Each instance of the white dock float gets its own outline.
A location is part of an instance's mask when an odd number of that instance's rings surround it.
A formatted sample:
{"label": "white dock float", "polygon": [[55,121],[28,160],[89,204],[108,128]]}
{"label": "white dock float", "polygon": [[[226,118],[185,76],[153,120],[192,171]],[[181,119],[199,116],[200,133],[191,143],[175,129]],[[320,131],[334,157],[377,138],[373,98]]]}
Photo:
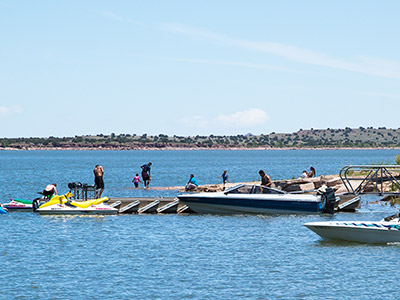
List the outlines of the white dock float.
{"label": "white dock float", "polygon": [[157,209],[157,213],[176,213],[177,209],[177,207],[179,204],[179,200],[177,199]]}
{"label": "white dock float", "polygon": [[137,212],[138,210],[139,204],[140,206],[140,202],[141,201],[137,200],[133,202],[127,205],[126,205],[119,210],[119,213],[128,213]]}
{"label": "white dock float", "polygon": [[339,205],[338,206],[339,209],[344,209],[346,207],[350,206],[358,201],[362,200],[360,196],[357,196]]}
{"label": "white dock float", "polygon": [[189,206],[185,205],[184,205],[178,209],[177,212],[178,213],[185,213],[185,211],[189,210]]}
{"label": "white dock float", "polygon": [[159,200],[156,200],[152,202],[143,207],[138,210],[138,213],[150,213],[157,212],[156,208],[160,202]]}
{"label": "white dock float", "polygon": [[117,206],[121,205],[122,202],[121,201],[117,201],[115,202],[110,205],[109,206],[113,208],[117,207]]}

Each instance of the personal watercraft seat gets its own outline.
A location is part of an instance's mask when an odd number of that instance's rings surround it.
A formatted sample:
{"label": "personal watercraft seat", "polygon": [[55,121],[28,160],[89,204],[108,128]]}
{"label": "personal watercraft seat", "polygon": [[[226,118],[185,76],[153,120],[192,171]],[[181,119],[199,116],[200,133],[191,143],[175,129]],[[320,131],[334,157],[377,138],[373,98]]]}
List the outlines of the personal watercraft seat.
{"label": "personal watercraft seat", "polygon": [[90,200],[79,202],[75,201],[71,201],[70,204],[76,207],[82,208],[86,208],[92,205],[97,205],[103,202],[108,200],[108,197],[102,197],[102,198]]}
{"label": "personal watercraft seat", "polygon": [[18,199],[15,198],[10,200],[14,200],[16,202],[18,202],[24,204],[32,204],[33,202],[33,200],[27,200],[19,199]]}
{"label": "personal watercraft seat", "polygon": [[52,198],[52,199],[45,203],[40,206],[39,208],[42,208],[50,206],[56,204],[64,204],[69,200],[66,198],[72,197],[72,193],[70,192],[69,192],[64,195],[57,195]]}

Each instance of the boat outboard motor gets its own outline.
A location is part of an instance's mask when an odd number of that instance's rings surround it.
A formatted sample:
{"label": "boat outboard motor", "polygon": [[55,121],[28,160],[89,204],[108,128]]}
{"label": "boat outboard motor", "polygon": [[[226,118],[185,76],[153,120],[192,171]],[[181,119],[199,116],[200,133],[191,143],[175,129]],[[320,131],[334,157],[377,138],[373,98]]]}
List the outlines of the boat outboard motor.
{"label": "boat outboard motor", "polygon": [[334,212],[335,207],[336,199],[334,192],[335,191],[331,188],[326,188],[321,194],[322,199],[323,197],[323,203],[325,203],[325,205],[323,211],[324,213],[328,213],[333,214]]}
{"label": "boat outboard motor", "polygon": [[68,183],[68,187],[71,191],[72,190],[76,188],[76,183],[72,182]]}

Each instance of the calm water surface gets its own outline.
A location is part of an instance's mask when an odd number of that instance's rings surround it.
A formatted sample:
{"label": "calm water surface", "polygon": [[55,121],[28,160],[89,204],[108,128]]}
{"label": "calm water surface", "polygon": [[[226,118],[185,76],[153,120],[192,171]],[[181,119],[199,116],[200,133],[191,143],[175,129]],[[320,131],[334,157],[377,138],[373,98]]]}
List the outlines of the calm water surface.
{"label": "calm water surface", "polygon": [[[400,245],[367,245],[321,241],[317,235],[302,226],[304,222],[330,220],[377,220],[397,210],[396,208],[367,203],[376,199],[364,196],[362,209],[357,213],[341,213],[334,216],[322,215],[276,215],[272,216],[258,215],[217,216],[205,215],[134,215],[91,217],[42,216],[32,213],[14,213],[0,216],[2,239],[0,246],[0,281],[3,287],[0,299],[379,299],[400,296],[397,269]],[[337,173],[343,165],[382,162],[392,163],[398,151],[389,150],[337,151],[87,151],[0,152],[0,195],[2,203],[11,197],[32,198],[49,182],[57,182],[60,192],[67,192],[66,184],[72,181],[93,182],[93,166],[98,163],[105,167],[106,196],[143,196],[172,195],[176,192],[131,190],[131,180],[141,164],[152,160],[153,186],[183,185],[192,171],[201,183],[216,183],[223,169],[227,169],[232,181],[256,180],[258,168],[265,168],[273,179],[297,177],[312,164],[319,174]]]}

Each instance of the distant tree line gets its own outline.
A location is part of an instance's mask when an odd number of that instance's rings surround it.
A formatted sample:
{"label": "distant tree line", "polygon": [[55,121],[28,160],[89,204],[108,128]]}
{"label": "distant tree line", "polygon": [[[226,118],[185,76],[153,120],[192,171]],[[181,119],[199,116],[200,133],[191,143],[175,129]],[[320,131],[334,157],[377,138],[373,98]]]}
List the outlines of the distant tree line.
{"label": "distant tree line", "polygon": [[139,135],[133,134],[118,134],[112,133],[108,135],[103,134],[68,137],[56,137],[52,136],[45,138],[34,137],[26,138],[0,138],[0,147],[5,148],[23,149],[58,148],[85,148],[92,149],[96,148],[127,149],[178,147],[189,148],[257,148],[261,147],[278,148],[335,148],[354,147],[358,148],[383,147],[400,147],[400,129],[388,129],[384,127],[380,127],[376,129],[371,127],[360,127],[356,129],[347,127],[343,129],[315,129],[305,130],[301,129],[293,133],[277,133],[273,132],[268,134],[255,135],[251,134],[226,136],[227,135],[191,136],[170,136],[163,134],[153,136],[146,134]]}

